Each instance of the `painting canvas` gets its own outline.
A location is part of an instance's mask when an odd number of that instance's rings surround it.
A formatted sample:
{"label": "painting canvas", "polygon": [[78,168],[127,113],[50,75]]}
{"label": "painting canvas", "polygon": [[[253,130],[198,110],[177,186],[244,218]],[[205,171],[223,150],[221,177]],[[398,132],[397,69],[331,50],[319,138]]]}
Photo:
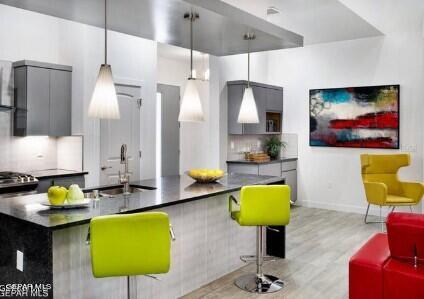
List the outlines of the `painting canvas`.
{"label": "painting canvas", "polygon": [[399,85],[387,85],[385,86],[376,86],[324,89],[318,89],[310,90],[310,146],[343,147],[372,148],[380,148],[399,149]]}

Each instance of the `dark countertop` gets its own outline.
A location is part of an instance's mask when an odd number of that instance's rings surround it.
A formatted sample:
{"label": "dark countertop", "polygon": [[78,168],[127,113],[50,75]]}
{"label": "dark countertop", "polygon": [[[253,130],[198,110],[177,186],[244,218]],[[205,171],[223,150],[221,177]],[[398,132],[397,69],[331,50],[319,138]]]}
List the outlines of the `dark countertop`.
{"label": "dark countertop", "polygon": [[252,164],[256,165],[269,164],[277,163],[288,162],[296,161],[299,159],[297,158],[281,158],[283,159],[279,159],[262,162],[249,161],[245,160],[234,160],[226,161],[227,164]]}
{"label": "dark countertop", "polygon": [[221,194],[237,191],[243,186],[247,185],[262,184],[270,184],[278,182],[283,178],[268,176],[259,176],[244,174],[232,174],[221,179],[218,183],[206,184],[199,184],[187,176],[174,176],[164,177],[157,179],[146,180],[130,183],[133,186],[150,189],[142,192],[133,193],[127,197],[122,195],[111,198],[102,198],[97,201],[93,201],[90,207],[86,208],[67,210],[51,210],[39,203],[47,200],[46,193],[1,199],[0,202],[0,217],[5,215],[49,229],[53,230],[87,223],[95,216],[146,211],[210,197]]}
{"label": "dark countertop", "polygon": [[80,171],[61,169],[45,169],[47,170],[42,170],[32,171],[28,174],[30,174],[39,179],[45,179],[59,177],[65,177],[76,176],[85,175],[89,173],[86,171]]}

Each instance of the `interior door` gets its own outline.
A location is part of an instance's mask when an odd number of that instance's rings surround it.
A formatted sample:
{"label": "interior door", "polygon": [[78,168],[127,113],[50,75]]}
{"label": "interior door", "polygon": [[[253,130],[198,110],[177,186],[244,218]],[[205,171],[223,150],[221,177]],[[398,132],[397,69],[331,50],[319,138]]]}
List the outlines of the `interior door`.
{"label": "interior door", "polygon": [[141,86],[115,84],[118,98],[120,113],[120,119],[112,120],[101,120],[100,127],[101,138],[100,145],[101,161],[100,182],[102,185],[107,184],[118,184],[119,172],[124,170],[124,165],[120,164],[120,149],[122,144],[127,144],[127,154],[129,166],[130,177],[130,181],[136,181],[140,179],[140,125],[141,103]]}
{"label": "interior door", "polygon": [[178,115],[180,108],[180,87],[176,86],[162,84],[158,84],[157,90],[161,95],[161,163],[161,176],[179,175],[180,144]]}

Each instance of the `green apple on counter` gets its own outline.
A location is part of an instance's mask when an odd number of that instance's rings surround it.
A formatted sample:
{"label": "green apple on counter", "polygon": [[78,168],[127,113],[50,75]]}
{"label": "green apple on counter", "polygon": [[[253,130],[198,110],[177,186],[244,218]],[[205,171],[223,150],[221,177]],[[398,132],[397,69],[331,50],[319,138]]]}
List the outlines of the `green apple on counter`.
{"label": "green apple on counter", "polygon": [[53,186],[48,189],[48,199],[51,205],[60,205],[64,204],[65,200],[66,200],[68,191],[65,187],[57,186]]}
{"label": "green apple on counter", "polygon": [[84,195],[82,191],[78,185],[76,184],[72,184],[74,185],[70,185],[67,195],[67,200],[69,204],[75,204],[84,201]]}

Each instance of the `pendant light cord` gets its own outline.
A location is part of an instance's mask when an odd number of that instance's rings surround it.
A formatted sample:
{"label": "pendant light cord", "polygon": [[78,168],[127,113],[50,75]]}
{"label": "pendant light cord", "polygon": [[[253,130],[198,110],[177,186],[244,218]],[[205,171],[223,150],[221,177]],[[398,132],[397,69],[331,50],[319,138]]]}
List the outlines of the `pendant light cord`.
{"label": "pendant light cord", "polygon": [[104,18],[104,33],[105,49],[105,64],[107,64],[107,0],[104,1],[105,5],[104,12],[105,13]]}
{"label": "pendant light cord", "polygon": [[247,52],[248,58],[248,80],[247,87],[250,88],[250,39],[248,39],[248,54]]}
{"label": "pendant light cord", "polygon": [[192,74],[193,76],[193,27],[194,17],[193,12],[191,12],[190,19],[190,79],[193,79]]}

